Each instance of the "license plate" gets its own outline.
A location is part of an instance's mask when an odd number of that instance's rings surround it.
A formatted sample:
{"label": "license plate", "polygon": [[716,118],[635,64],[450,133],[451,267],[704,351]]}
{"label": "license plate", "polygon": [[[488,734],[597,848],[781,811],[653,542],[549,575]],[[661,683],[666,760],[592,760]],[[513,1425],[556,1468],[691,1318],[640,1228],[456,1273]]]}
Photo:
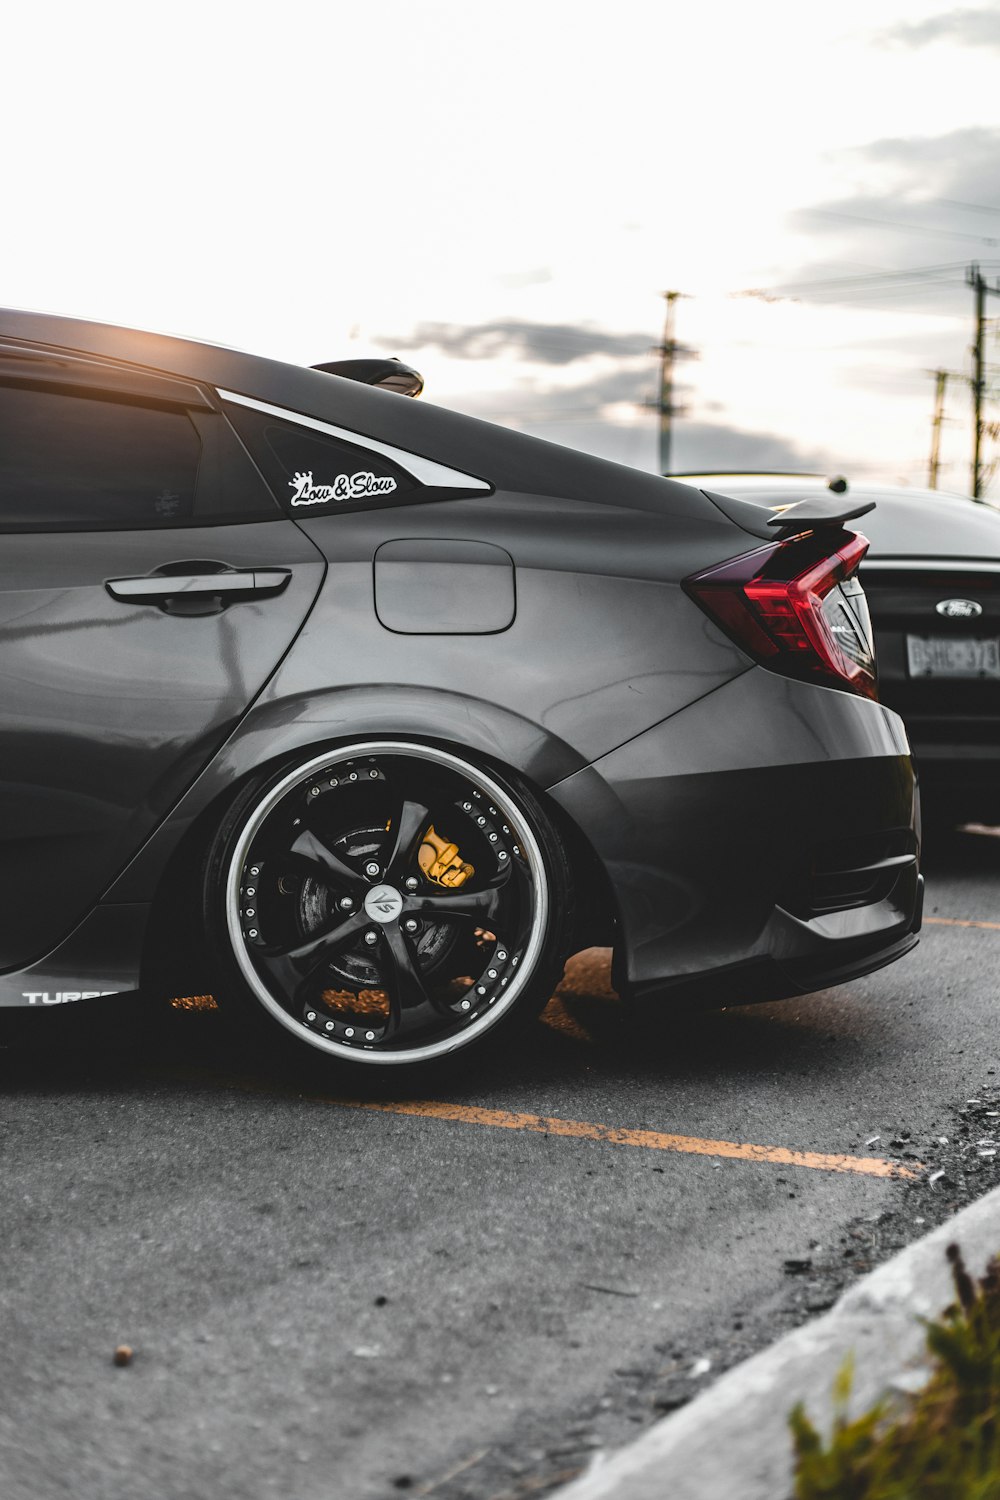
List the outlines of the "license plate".
{"label": "license plate", "polygon": [[907,635],[907,646],[909,673],[911,677],[1000,678],[1000,638],[981,639],[958,637],[924,637]]}

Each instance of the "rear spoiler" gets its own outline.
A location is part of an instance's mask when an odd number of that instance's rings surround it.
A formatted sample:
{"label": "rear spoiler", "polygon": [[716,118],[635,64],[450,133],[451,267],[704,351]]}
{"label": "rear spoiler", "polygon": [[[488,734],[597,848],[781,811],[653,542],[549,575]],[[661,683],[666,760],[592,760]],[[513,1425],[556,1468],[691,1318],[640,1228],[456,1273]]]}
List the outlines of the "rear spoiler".
{"label": "rear spoiler", "polygon": [[830,496],[804,500],[790,505],[770,508],[776,512],[769,517],[767,525],[774,530],[784,531],[788,530],[801,531],[829,527],[840,526],[875,509],[876,502],[871,500],[852,503],[839,496]]}
{"label": "rear spoiler", "polygon": [[768,540],[776,536],[820,528],[839,527],[875,508],[875,500],[851,501],[841,494],[815,497],[787,505],[774,506],[703,490],[704,494],[733,522],[752,535]]}
{"label": "rear spoiler", "polygon": [[394,358],[370,358],[342,360],[313,365],[313,369],[413,397],[419,396],[424,388],[424,379],[418,371]]}

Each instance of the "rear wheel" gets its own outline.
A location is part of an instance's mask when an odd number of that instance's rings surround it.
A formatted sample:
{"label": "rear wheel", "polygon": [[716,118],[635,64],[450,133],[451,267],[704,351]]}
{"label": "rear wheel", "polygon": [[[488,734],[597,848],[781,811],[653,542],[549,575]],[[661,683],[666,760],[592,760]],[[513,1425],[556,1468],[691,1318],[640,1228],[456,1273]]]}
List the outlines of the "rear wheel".
{"label": "rear wheel", "polygon": [[566,956],[572,924],[571,884],[564,851],[543,808],[528,788],[437,747],[373,740],[333,750],[248,787],[233,805],[215,839],[206,864],[205,901],[209,935],[221,966],[222,995],[247,1015],[335,1062],[360,1068],[414,1069],[475,1047],[537,1012],[549,997]]}

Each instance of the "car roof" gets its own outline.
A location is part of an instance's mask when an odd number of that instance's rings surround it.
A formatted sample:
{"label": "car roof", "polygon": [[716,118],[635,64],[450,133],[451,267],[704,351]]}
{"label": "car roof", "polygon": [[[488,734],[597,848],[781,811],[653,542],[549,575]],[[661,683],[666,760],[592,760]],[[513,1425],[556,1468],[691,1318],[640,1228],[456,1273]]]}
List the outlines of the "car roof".
{"label": "car roof", "polygon": [[[856,501],[875,500],[875,510],[859,518],[856,526],[872,542],[868,560],[886,557],[989,559],[1000,561],[1000,508],[958,493],[888,484],[862,479],[847,481],[846,498]],[[790,505],[796,500],[831,495],[829,478],[825,475],[780,473],[716,472],[675,476],[700,488],[772,508]]]}
{"label": "car roof", "polygon": [[0,308],[0,340],[100,357],[159,374],[169,374],[335,424],[356,434],[454,467],[472,476],[482,475],[500,489],[634,507],[677,516],[703,517],[706,503],[695,487],[616,463],[477,418],[319,370],[207,343],[51,314]]}

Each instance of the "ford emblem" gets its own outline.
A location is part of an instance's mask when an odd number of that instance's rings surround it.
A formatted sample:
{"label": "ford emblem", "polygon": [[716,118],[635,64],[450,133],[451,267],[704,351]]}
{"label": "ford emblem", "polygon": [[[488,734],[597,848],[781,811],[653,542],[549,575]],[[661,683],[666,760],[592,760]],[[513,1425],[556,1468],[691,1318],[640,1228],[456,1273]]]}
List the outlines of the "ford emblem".
{"label": "ford emblem", "polygon": [[983,608],[981,604],[974,600],[958,598],[952,598],[939,601],[935,607],[938,614],[948,618],[969,619],[981,616],[983,612]]}

